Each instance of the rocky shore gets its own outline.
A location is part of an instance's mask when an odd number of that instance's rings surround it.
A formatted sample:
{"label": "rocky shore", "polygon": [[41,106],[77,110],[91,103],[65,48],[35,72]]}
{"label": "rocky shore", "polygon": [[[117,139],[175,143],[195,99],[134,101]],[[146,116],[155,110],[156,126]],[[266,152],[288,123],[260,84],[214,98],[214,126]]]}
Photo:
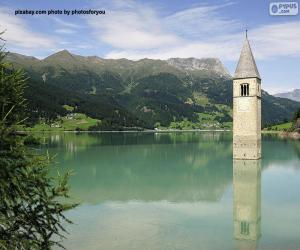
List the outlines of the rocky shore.
{"label": "rocky shore", "polygon": [[280,132],[279,135],[281,138],[288,138],[298,140],[300,140],[300,133],[298,132]]}

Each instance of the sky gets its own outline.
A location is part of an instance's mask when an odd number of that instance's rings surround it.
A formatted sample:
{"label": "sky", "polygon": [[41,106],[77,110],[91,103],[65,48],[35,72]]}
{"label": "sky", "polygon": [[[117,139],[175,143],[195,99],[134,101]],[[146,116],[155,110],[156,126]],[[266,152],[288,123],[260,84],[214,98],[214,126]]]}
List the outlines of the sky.
{"label": "sky", "polygon": [[[147,1],[89,0],[82,1],[76,0],[53,0],[49,1],[29,0],[0,0],[0,31],[6,30],[2,36],[5,40],[5,46],[8,51],[37,57],[41,59],[61,50],[66,49],[72,53],[87,56],[95,55],[105,58],[125,58],[136,60],[144,58],[163,59],[174,57],[190,57],[201,58],[214,57],[219,58],[232,75],[233,75],[238,59],[247,28],[248,36],[262,80],[262,87],[272,94],[289,91],[300,87],[300,15],[292,16],[270,16],[269,11],[269,0],[253,0],[249,1],[241,0],[212,0],[208,1],[182,0]],[[105,10],[105,15],[61,15],[57,14],[47,15],[15,15],[15,10],[32,10]]]}

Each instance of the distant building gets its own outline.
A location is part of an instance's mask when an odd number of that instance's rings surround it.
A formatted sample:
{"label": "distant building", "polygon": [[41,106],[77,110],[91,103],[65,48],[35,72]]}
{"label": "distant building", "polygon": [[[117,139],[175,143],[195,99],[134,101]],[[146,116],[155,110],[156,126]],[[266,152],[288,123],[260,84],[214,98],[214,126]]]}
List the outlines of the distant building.
{"label": "distant building", "polygon": [[61,128],[62,126],[60,124],[56,123],[52,123],[50,126],[50,127],[55,128]]}
{"label": "distant building", "polygon": [[261,159],[261,78],[256,65],[246,33],[246,36],[235,73],[233,83],[233,159]]}

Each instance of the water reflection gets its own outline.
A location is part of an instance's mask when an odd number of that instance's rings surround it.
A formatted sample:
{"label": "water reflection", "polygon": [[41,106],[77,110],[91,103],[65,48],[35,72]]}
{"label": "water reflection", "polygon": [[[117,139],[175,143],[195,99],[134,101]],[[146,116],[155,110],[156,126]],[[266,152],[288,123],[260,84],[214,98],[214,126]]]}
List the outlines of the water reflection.
{"label": "water reflection", "polygon": [[[57,155],[56,161],[60,163],[66,170],[73,169],[75,174],[70,180],[72,196],[86,203],[98,203],[111,200],[118,201],[127,201],[134,200],[153,201],[166,200],[175,202],[190,201],[217,201],[221,199],[232,180],[232,135],[228,133],[208,133],[116,133],[92,134],[84,133],[80,134],[68,133],[49,136],[47,147],[51,155]],[[281,164],[289,160],[297,160],[294,151],[296,146],[293,142],[280,140],[275,137],[267,136],[264,140],[263,148],[264,154],[261,165],[265,168],[275,163]],[[295,168],[300,168],[297,164]]]}
{"label": "water reflection", "polygon": [[[79,200],[82,204],[66,214],[76,224],[68,226],[69,235],[65,243],[67,249],[77,250],[86,249],[92,250],[105,249],[109,250],[122,249],[151,249],[155,250],[168,249],[210,249],[214,250],[251,249],[299,249],[300,243],[298,226],[300,222],[299,212],[300,207],[299,196],[300,185],[299,142],[285,140],[269,135],[263,136],[263,157],[262,161],[252,160],[236,160],[232,163],[232,133],[210,133],[116,133],[94,134],[82,133],[78,134],[66,133],[47,137],[48,143],[42,150],[48,150],[51,155],[57,155],[56,161],[66,170],[73,169],[75,173],[70,180],[71,196]],[[264,200],[260,209],[260,191],[260,172],[264,170],[262,190]],[[260,212],[264,213],[262,229],[263,235],[260,239],[261,231]]]}
{"label": "water reflection", "polygon": [[[74,135],[71,141],[65,138],[57,159],[58,163],[63,161],[65,166],[72,168],[75,172],[70,181],[72,188],[72,196],[87,203],[98,203],[106,201],[128,201],[132,200],[147,201],[155,201],[166,200],[175,202],[204,200],[209,201],[216,201],[220,199],[231,182],[232,171],[231,166],[231,144],[229,139],[216,143],[223,135],[205,134],[201,136],[193,137],[188,134],[163,134],[159,135],[149,134],[136,138],[131,134],[126,135],[110,135],[106,134],[101,136],[99,141],[95,135],[89,146],[81,143],[85,140],[89,142],[89,137]],[[70,151],[70,145],[77,145],[77,151]],[[133,140],[139,140],[139,143],[133,143]],[[125,139],[128,144],[123,145]],[[115,138],[111,142],[111,136]],[[57,153],[57,147],[53,152]],[[209,141],[206,136],[210,136]],[[219,162],[224,162],[220,166]],[[193,142],[188,143],[189,139]]]}
{"label": "water reflection", "polygon": [[234,237],[236,240],[236,249],[256,249],[257,245],[257,242],[261,235],[261,160],[233,160],[233,205]]}

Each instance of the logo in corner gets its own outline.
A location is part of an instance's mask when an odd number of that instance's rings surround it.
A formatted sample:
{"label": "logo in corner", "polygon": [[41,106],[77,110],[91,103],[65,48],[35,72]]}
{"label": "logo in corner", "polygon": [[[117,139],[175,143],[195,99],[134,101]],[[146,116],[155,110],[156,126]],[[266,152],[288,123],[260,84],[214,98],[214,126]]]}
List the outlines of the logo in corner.
{"label": "logo in corner", "polygon": [[289,16],[298,15],[298,2],[271,2],[269,5],[269,13],[270,15],[279,16]]}

